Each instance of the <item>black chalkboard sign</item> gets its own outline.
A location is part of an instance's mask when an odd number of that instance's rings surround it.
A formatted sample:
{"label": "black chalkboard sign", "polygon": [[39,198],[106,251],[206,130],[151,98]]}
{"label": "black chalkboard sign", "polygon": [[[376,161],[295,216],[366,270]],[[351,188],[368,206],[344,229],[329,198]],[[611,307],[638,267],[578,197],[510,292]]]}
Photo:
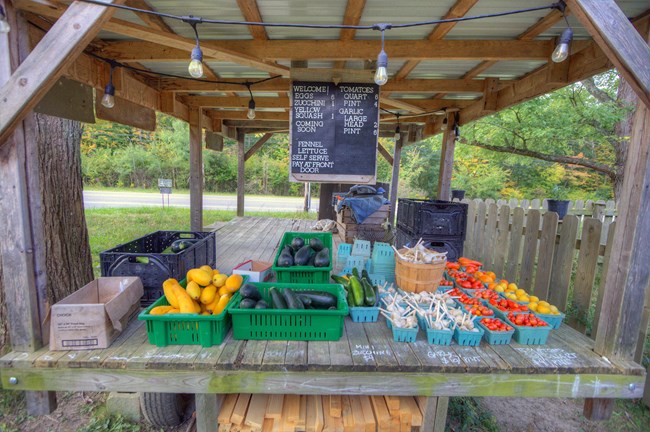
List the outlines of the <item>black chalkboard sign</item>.
{"label": "black chalkboard sign", "polygon": [[374,84],[349,83],[303,82],[293,81],[292,86],[291,135],[291,156],[290,177],[291,181],[311,181],[341,183],[374,183],[376,176],[376,158],[379,127],[379,87]]}

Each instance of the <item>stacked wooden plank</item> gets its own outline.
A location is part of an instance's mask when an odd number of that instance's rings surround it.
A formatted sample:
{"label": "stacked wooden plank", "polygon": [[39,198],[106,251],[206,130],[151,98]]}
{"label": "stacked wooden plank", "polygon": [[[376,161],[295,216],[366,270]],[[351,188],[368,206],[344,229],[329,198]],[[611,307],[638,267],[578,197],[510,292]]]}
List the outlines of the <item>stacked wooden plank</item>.
{"label": "stacked wooden plank", "polygon": [[382,225],[388,218],[391,205],[387,204],[381,207],[375,212],[365,219],[362,224],[357,224],[352,214],[351,209],[346,207],[342,208],[341,212],[337,213],[337,228],[341,240],[347,243],[352,243],[355,238],[371,240],[382,240],[386,230]]}
{"label": "stacked wooden plank", "polygon": [[218,430],[232,432],[372,432],[390,432],[397,431],[404,432],[419,431],[422,424],[422,414],[415,398],[396,396],[298,395],[230,394],[225,398],[218,416]]}

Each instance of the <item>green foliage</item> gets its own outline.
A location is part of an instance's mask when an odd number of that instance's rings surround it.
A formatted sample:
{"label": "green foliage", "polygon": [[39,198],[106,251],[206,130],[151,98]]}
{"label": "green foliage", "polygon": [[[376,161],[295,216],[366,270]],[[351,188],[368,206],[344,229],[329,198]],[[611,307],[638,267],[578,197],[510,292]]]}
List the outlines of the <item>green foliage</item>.
{"label": "green foliage", "polygon": [[139,432],[142,430],[140,425],[131,422],[118,415],[113,415],[109,416],[105,416],[97,417],[93,417],[91,421],[86,425],[78,429],[77,432]]}
{"label": "green foliage", "polygon": [[474,398],[466,397],[450,397],[449,402],[446,430],[468,432],[472,431],[483,432],[498,432],[499,429],[495,419],[488,411],[484,410],[479,406]]}

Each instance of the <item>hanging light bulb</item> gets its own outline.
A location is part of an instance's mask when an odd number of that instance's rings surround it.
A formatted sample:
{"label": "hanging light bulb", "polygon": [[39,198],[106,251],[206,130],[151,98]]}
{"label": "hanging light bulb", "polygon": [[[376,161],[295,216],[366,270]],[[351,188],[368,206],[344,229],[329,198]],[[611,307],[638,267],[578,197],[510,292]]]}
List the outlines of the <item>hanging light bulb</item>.
{"label": "hanging light bulb", "polygon": [[203,69],[202,60],[203,58],[201,49],[198,45],[193,48],[191,55],[191,60],[188,67],[188,71],[191,76],[195,78],[201,78],[203,75]]}
{"label": "hanging light bulb", "polygon": [[400,128],[400,127],[401,126],[397,125],[395,130],[394,139],[395,141],[399,141],[401,137]]}
{"label": "hanging light bulb", "polygon": [[188,67],[188,71],[190,75],[195,78],[199,78],[203,77],[203,67],[202,63],[203,57],[202,51],[200,47],[200,43],[198,31],[196,25],[201,22],[200,18],[195,18],[191,16],[184,19],[183,21],[188,22],[192,27],[195,33],[196,42],[196,46],[192,49],[191,54],[191,60]]}
{"label": "hanging light bulb", "polygon": [[255,101],[251,98],[249,102],[248,109],[247,117],[252,120],[253,119],[254,119],[256,115],[255,110]]}
{"label": "hanging light bulb", "polygon": [[255,112],[256,105],[253,96],[251,88],[251,83],[245,83],[245,84],[249,92],[250,98],[249,102],[248,107],[247,117],[251,120],[255,118],[256,113]]}
{"label": "hanging light bulb", "polygon": [[551,57],[552,61],[558,63],[566,60],[569,54],[569,50],[573,35],[573,30],[569,27],[563,31],[558,44],[553,52]]}
{"label": "hanging light bulb", "polygon": [[381,50],[377,58],[377,68],[374,77],[374,82],[380,86],[385,84],[388,80],[388,71],[387,73],[388,58],[386,53],[384,50],[384,30],[391,28],[391,24],[378,24],[373,28],[381,30]]}
{"label": "hanging light bulb", "polygon": [[455,136],[455,140],[458,140],[460,137],[460,116],[458,112],[457,111],[454,115],[454,126],[453,128]]}
{"label": "hanging light bulb", "polygon": [[441,129],[443,131],[447,131],[448,121],[447,117],[445,117],[442,122]]}
{"label": "hanging light bulb", "polygon": [[112,81],[113,73],[115,66],[116,65],[110,64],[109,81],[104,90],[104,94],[102,98],[101,103],[106,108],[110,109],[114,107],[115,103],[114,94],[115,96],[115,88]]}
{"label": "hanging light bulb", "polygon": [[11,29],[6,16],[4,10],[1,5],[0,8],[0,33],[9,33]]}

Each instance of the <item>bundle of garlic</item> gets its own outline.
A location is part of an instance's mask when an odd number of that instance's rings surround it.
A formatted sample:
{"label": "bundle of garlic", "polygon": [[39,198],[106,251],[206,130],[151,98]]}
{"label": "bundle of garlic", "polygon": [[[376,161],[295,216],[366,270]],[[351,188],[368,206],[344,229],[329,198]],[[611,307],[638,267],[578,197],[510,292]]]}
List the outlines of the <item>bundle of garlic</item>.
{"label": "bundle of garlic", "polygon": [[479,331],[474,325],[471,314],[467,314],[459,309],[451,309],[450,314],[454,322],[452,328],[458,327],[460,330],[467,331],[477,332]]}
{"label": "bundle of garlic", "polygon": [[439,330],[449,330],[451,322],[451,318],[449,314],[449,305],[446,301],[451,300],[451,304],[455,303],[450,299],[440,294],[435,294],[427,306],[423,303],[416,304],[414,305],[407,301],[408,305],[414,308],[418,315],[425,321],[428,328]]}
{"label": "bundle of garlic", "polygon": [[437,252],[426,248],[423,244],[422,238],[411,248],[404,246],[405,252],[400,252],[393,246],[397,256],[403,261],[404,261],[416,264],[429,264],[446,262],[446,258],[447,252]]}
{"label": "bundle of garlic", "polygon": [[416,313],[410,305],[405,307],[400,304],[397,300],[398,296],[396,295],[390,299],[386,296],[383,300],[386,309],[380,307],[379,310],[385,318],[391,322],[395,327],[404,328],[415,328],[417,325]]}

